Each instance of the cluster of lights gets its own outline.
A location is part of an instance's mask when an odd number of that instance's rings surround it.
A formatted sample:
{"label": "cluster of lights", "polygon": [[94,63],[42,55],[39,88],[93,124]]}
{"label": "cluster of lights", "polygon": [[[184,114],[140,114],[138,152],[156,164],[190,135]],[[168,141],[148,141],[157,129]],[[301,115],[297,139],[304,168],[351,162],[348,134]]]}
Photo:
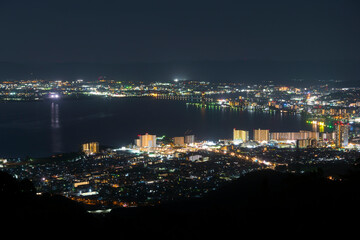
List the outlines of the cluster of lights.
{"label": "cluster of lights", "polygon": [[49,97],[50,98],[54,99],[58,99],[60,97],[59,94],[50,94]]}
{"label": "cluster of lights", "polygon": [[324,122],[320,121],[312,120],[314,121],[306,121],[307,123],[317,125],[321,127],[325,127],[332,128],[334,127],[330,125],[326,125]]}

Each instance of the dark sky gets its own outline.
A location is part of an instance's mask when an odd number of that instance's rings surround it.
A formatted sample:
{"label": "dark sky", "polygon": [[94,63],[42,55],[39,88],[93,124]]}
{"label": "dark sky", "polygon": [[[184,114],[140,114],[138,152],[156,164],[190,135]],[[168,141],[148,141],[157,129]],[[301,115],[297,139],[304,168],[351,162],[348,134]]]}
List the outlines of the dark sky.
{"label": "dark sky", "polygon": [[289,60],[359,60],[360,46],[360,1],[340,0],[313,1],[302,0],[274,1],[269,0],[257,1],[169,1],[152,1],[148,0],[138,1],[90,1],[72,1],[0,0],[0,61],[17,62],[107,62],[111,63],[142,62],[192,61],[203,60],[241,60],[246,59]]}

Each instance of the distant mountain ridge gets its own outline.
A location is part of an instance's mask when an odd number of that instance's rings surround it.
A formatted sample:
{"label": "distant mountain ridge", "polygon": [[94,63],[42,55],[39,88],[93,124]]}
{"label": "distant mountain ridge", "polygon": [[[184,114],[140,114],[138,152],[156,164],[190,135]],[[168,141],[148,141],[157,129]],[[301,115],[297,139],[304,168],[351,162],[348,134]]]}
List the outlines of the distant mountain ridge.
{"label": "distant mountain ridge", "polygon": [[176,78],[181,79],[188,79],[201,81],[220,82],[262,83],[265,81],[273,81],[276,83],[286,83],[293,82],[296,84],[307,82],[312,84],[318,80],[340,80],[344,82],[349,86],[356,86],[360,81],[360,61],[330,61],[324,62],[312,61],[288,61],[248,60],[240,60],[236,61],[204,61],[182,62],[148,63],[61,63],[22,63],[0,62],[0,81],[8,80],[29,79],[69,80],[82,79],[91,81],[103,77],[120,81],[137,81],[150,82],[159,81],[163,82],[172,80]]}

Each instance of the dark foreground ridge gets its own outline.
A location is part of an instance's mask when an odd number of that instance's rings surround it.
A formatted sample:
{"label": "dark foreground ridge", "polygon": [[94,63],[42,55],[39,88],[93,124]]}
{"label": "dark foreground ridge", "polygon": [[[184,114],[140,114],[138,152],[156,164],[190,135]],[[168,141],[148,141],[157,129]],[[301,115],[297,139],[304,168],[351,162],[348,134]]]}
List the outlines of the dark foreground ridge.
{"label": "dark foreground ridge", "polygon": [[250,173],[236,181],[232,182],[220,189],[211,193],[204,198],[179,202],[164,203],[154,207],[122,208],[114,209],[106,215],[93,215],[87,212],[85,206],[61,196],[47,195],[38,196],[31,182],[27,180],[18,181],[6,173],[0,172],[1,205],[4,210],[0,217],[5,224],[6,229],[27,230],[29,234],[37,235],[45,231],[55,231],[60,233],[71,230],[83,234],[118,234],[118,238],[147,239],[204,239],[216,236],[223,239],[238,238],[265,236],[294,237],[303,236],[331,236],[338,233],[343,237],[357,232],[359,224],[360,202],[360,171],[354,171],[338,180],[332,180],[322,177],[321,172],[299,175],[268,170],[264,170]]}

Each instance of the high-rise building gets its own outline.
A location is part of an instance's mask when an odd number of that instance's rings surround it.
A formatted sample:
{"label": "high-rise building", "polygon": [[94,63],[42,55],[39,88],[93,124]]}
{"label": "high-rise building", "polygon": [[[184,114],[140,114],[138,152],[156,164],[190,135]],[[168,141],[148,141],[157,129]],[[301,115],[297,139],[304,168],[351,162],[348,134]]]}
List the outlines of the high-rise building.
{"label": "high-rise building", "polygon": [[156,135],[150,135],[147,133],[144,135],[139,135],[139,139],[135,140],[135,142],[138,147],[151,148],[156,147]]}
{"label": "high-rise building", "polygon": [[137,147],[141,147],[141,140],[139,139],[135,139],[135,144]]}
{"label": "high-rise building", "polygon": [[184,146],[185,144],[185,138],[183,137],[174,137],[173,139],[174,145],[179,146]]}
{"label": "high-rise building", "polygon": [[311,140],[309,139],[300,139],[296,140],[297,149],[298,148],[307,148],[310,144],[311,146]]}
{"label": "high-rise building", "polygon": [[193,135],[186,135],[184,141],[185,139],[185,144],[194,144],[195,142],[195,136]]}
{"label": "high-rise building", "polygon": [[337,123],[335,126],[335,144],[337,148],[341,148],[346,146],[348,145],[349,131],[349,125],[342,123]]}
{"label": "high-rise building", "polygon": [[249,131],[241,130],[236,130],[234,127],[233,132],[233,141],[236,142],[245,142],[249,141]]}
{"label": "high-rise building", "polygon": [[308,138],[315,139],[317,141],[319,140],[320,136],[319,132],[313,131],[305,131],[301,130],[300,132],[304,134],[307,134],[308,136]]}
{"label": "high-rise building", "polygon": [[317,140],[313,138],[309,138],[307,139],[300,139],[296,140],[296,144],[297,148],[303,148],[312,147],[316,147],[317,145]]}
{"label": "high-rise building", "polygon": [[274,132],[270,133],[270,139],[273,140],[281,141],[290,140],[295,140],[312,139],[319,140],[319,132],[304,131],[302,130],[298,132]]}
{"label": "high-rise building", "polygon": [[254,141],[260,142],[265,141],[269,141],[269,130],[267,130],[255,129],[254,132]]}
{"label": "high-rise building", "polygon": [[85,154],[90,155],[99,153],[99,143],[97,142],[89,142],[91,143],[86,143],[82,145],[82,150]]}
{"label": "high-rise building", "polygon": [[322,132],[324,133],[321,133],[320,139],[323,141],[329,141],[334,139],[333,137],[333,133],[328,133]]}

